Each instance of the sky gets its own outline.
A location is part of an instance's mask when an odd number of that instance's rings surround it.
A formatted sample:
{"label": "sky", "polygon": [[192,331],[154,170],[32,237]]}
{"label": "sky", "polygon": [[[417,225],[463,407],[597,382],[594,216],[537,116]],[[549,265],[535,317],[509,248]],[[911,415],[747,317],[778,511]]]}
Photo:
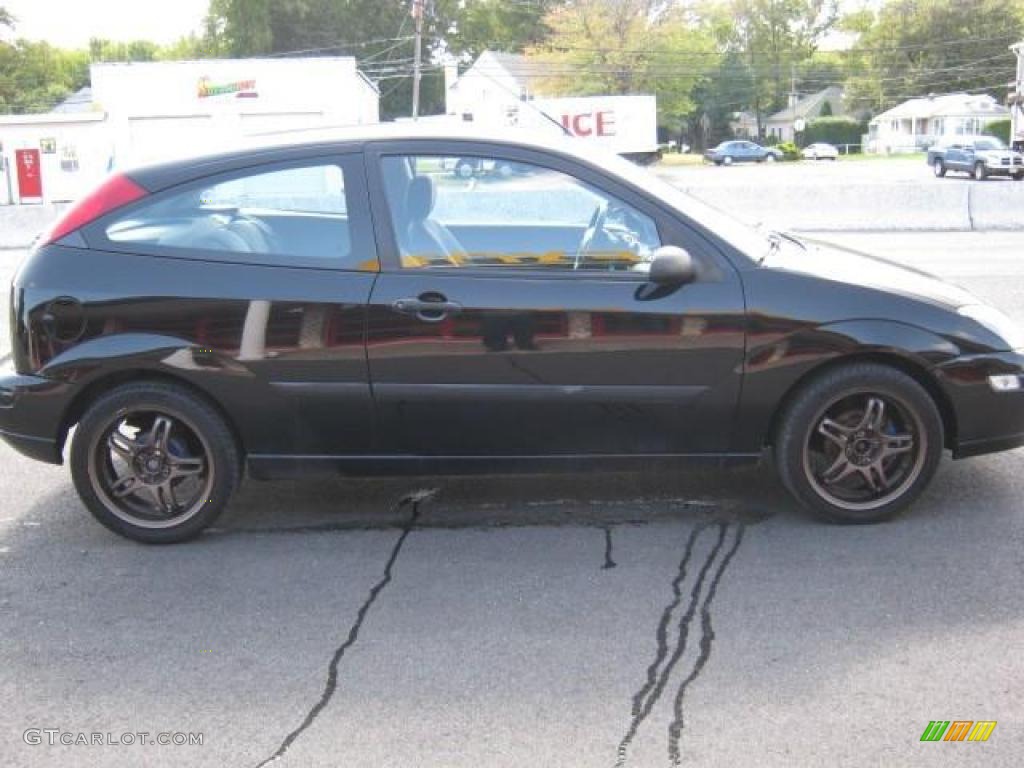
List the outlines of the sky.
{"label": "sky", "polygon": [[[56,46],[70,48],[85,48],[92,36],[114,40],[149,40],[159,43],[168,43],[199,29],[208,7],[209,0],[0,0],[0,4],[16,17],[17,21],[13,36],[46,41]],[[866,5],[876,7],[881,0],[842,0],[841,5],[845,10],[855,10]]]}
{"label": "sky", "polygon": [[92,36],[116,40],[130,40],[145,39],[160,43],[168,43],[199,29],[210,0],[0,0],[0,5],[6,8],[16,19],[14,36],[46,41],[59,47],[84,48]]}

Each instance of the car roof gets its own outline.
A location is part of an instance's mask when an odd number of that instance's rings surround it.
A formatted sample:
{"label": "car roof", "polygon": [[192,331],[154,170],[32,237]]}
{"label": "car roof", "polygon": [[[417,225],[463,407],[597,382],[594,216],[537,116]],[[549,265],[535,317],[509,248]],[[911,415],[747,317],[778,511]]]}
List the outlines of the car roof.
{"label": "car roof", "polygon": [[317,127],[231,138],[218,146],[207,145],[204,152],[179,155],[155,164],[129,165],[120,169],[149,190],[154,191],[210,173],[267,161],[294,159],[337,151],[351,151],[363,145],[375,142],[425,140],[479,142],[499,144],[565,154],[585,161],[604,151],[588,142],[566,136],[557,125],[552,124],[549,130],[483,128],[456,122],[440,124],[428,120],[423,122],[406,121],[359,126]]}

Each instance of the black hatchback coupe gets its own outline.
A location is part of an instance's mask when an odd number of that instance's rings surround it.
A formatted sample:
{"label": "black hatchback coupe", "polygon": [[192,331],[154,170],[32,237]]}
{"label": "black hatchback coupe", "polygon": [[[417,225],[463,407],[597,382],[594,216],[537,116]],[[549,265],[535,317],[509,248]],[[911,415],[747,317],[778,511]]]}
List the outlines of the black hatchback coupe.
{"label": "black hatchback coupe", "polygon": [[[1024,445],[1024,336],[1002,313],[936,278],[857,253],[742,226],[624,161],[574,145],[380,127],[318,141],[249,149],[115,174],[70,210],[40,239],[12,282],[12,366],[0,375],[0,430],[10,444],[32,458],[60,464],[69,431],[71,472],[81,499],[103,525],[142,542],[171,542],[195,535],[222,512],[242,478],[321,469],[353,474],[616,468],[674,468],[679,461],[754,462],[770,448],[783,482],[802,504],[830,521],[863,522],[885,519],[908,505],[929,483],[945,448],[960,458]],[[464,178],[450,172],[454,162],[467,157],[509,165],[514,173]]]}

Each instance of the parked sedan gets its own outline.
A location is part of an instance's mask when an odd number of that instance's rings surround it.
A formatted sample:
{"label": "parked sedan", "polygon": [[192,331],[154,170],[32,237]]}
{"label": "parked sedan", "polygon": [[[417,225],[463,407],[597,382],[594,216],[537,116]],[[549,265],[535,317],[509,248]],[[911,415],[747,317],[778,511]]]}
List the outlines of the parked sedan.
{"label": "parked sedan", "polygon": [[[784,483],[798,501],[829,521],[864,522],[889,518],[918,498],[947,448],[956,459],[1024,445],[1024,335],[1000,312],[938,279],[840,248],[746,228],[625,161],[570,142],[524,144],[512,138],[405,133],[378,127],[316,143],[253,149],[115,174],[63,216],[38,242],[12,282],[12,368],[0,374],[0,431],[12,447],[35,459],[60,464],[73,426],[68,461],[79,497],[101,524],[144,542],[170,542],[196,535],[221,513],[242,479],[321,470],[348,473],[541,470],[564,468],[673,468],[681,462],[742,463],[770,454]],[[460,179],[446,169],[464,157],[512,165],[515,173]]]}
{"label": "parked sedan", "polygon": [[825,143],[815,143],[808,146],[802,151],[802,155],[805,159],[816,160],[827,160],[836,161],[839,156],[839,151],[835,146]]}
{"label": "parked sedan", "polygon": [[730,165],[734,163],[751,162],[774,162],[783,159],[783,154],[779,149],[763,147],[751,141],[736,140],[723,142],[716,147],[705,152],[705,159],[718,165]]}

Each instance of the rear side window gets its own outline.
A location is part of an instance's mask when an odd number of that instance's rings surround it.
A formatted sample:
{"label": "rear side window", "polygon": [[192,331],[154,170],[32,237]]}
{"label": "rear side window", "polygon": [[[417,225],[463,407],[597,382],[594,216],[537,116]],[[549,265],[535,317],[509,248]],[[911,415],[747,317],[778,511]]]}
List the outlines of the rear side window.
{"label": "rear side window", "polygon": [[367,213],[353,193],[342,162],[321,162],[298,166],[264,168],[215,177],[158,194],[120,212],[104,222],[102,235],[116,250],[242,262],[376,270]]}

